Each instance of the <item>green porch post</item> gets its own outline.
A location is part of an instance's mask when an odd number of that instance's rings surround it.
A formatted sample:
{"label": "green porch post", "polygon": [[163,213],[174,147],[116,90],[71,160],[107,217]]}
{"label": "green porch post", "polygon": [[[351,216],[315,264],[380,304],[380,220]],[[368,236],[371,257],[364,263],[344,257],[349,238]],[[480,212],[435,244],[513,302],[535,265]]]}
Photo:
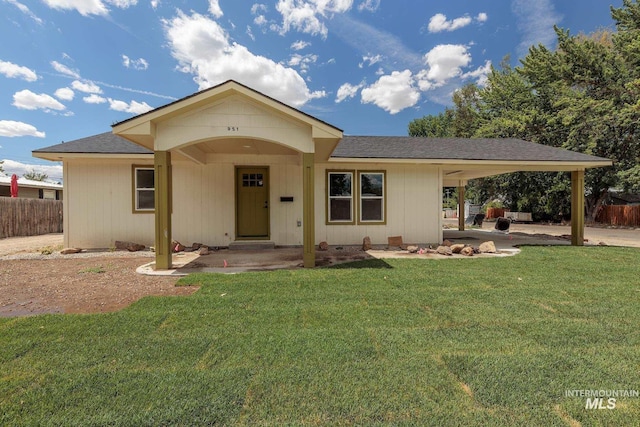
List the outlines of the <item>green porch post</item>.
{"label": "green porch post", "polygon": [[154,151],[154,161],[155,219],[156,270],[163,270],[170,269],[172,265],[172,251],[171,244],[172,240],[171,217],[171,203],[172,197],[171,172],[171,153],[167,151]]}
{"label": "green porch post", "polygon": [[458,231],[465,231],[465,219],[464,215],[465,207],[465,186],[461,184],[458,187]]}
{"label": "green porch post", "polygon": [[315,190],[314,185],[314,153],[303,153],[303,244],[303,264],[305,268],[311,268],[315,267],[315,221],[314,194]]}
{"label": "green porch post", "polygon": [[584,246],[584,171],[582,170],[571,172],[571,244],[574,246]]}

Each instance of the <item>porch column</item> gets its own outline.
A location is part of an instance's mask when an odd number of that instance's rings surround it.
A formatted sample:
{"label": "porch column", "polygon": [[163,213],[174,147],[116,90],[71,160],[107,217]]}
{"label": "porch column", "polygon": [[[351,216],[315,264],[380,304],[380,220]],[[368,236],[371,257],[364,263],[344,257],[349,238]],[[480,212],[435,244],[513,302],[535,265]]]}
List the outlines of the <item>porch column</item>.
{"label": "porch column", "polygon": [[580,170],[578,171],[572,171],[571,176],[571,244],[574,246],[584,246],[584,170]]}
{"label": "porch column", "polygon": [[171,245],[172,239],[171,214],[172,187],[171,154],[169,151],[154,151],[154,171],[155,207],[155,238],[156,270],[163,270],[170,269],[172,265],[172,250]]}
{"label": "porch column", "polygon": [[315,221],[314,194],[315,190],[314,183],[314,153],[303,153],[303,244],[303,263],[305,268],[311,268],[315,267]]}
{"label": "porch column", "polygon": [[464,214],[465,208],[465,187],[461,182],[458,187],[458,231],[465,231],[465,218]]}

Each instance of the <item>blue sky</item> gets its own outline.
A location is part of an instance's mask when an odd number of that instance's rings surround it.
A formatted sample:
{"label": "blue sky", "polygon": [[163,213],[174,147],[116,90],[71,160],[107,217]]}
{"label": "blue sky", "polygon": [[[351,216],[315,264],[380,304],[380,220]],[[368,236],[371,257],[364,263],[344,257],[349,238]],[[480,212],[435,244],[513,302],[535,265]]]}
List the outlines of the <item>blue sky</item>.
{"label": "blue sky", "polygon": [[5,172],[21,174],[33,168],[61,180],[61,165],[32,158],[31,150],[111,130],[110,125],[232,78],[343,129],[346,134],[385,135],[405,135],[411,119],[441,112],[450,103],[452,91],[469,82],[482,82],[491,64],[496,65],[508,54],[514,66],[533,43],[555,47],[554,23],[575,33],[588,33],[602,27],[614,28],[608,6],[620,7],[623,0],[459,0],[437,1],[413,0],[273,0],[267,1],[211,0],[0,0],[0,160],[5,160]]}

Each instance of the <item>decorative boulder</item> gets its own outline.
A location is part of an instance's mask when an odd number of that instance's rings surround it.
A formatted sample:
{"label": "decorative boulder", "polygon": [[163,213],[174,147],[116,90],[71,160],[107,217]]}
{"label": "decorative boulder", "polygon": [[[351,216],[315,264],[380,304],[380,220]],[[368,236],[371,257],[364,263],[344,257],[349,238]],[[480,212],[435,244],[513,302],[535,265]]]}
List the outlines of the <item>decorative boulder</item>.
{"label": "decorative boulder", "polygon": [[363,251],[367,251],[371,249],[372,247],[371,240],[369,236],[365,236],[363,239],[362,248]]}
{"label": "decorative boulder", "polygon": [[452,242],[446,239],[445,239],[442,244],[442,246],[445,246],[450,247],[454,244]]}
{"label": "decorative boulder", "polygon": [[392,237],[388,237],[388,246],[391,247],[399,247],[403,246],[403,241],[402,236],[390,236]]}
{"label": "decorative boulder", "polygon": [[174,240],[173,242],[172,240],[172,248],[173,252],[180,252],[184,251],[185,247],[184,245],[183,245],[179,242]]}
{"label": "decorative boulder", "polygon": [[441,254],[439,255],[451,256],[454,254],[449,246],[438,246],[437,250],[436,248],[436,253]]}
{"label": "decorative boulder", "polygon": [[464,244],[454,244],[450,246],[453,253],[456,254],[460,253],[461,251],[465,246]]}
{"label": "decorative boulder", "polygon": [[318,248],[321,251],[327,251],[329,248],[329,246],[327,242],[325,241],[323,241],[319,243]]}
{"label": "decorative boulder", "polygon": [[145,246],[141,244],[133,243],[135,242],[119,241],[115,241],[115,245],[116,249],[122,250],[126,250],[130,252],[134,252],[144,250]]}
{"label": "decorative boulder", "polygon": [[59,252],[63,255],[74,254],[79,253],[83,250],[82,249],[76,248],[66,248],[62,250]]}
{"label": "decorative boulder", "polygon": [[464,247],[460,252],[461,255],[468,256],[473,256],[474,254],[474,250],[472,247],[466,246],[468,247]]}
{"label": "decorative boulder", "polygon": [[410,253],[417,253],[419,251],[419,247],[418,246],[410,245],[408,246],[407,247],[407,251]]}
{"label": "decorative boulder", "polygon": [[479,253],[496,253],[497,251],[495,245],[493,241],[489,241],[482,243],[479,247]]}
{"label": "decorative boulder", "polygon": [[209,255],[210,251],[210,249],[209,247],[205,245],[201,245],[198,250],[198,255]]}

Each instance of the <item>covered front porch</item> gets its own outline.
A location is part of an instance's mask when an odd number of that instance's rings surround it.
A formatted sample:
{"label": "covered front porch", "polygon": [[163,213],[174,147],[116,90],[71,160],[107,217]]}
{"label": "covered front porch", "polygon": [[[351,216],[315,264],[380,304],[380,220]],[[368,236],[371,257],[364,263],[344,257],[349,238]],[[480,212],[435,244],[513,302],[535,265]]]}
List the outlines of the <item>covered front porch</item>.
{"label": "covered front porch", "polygon": [[225,247],[235,241],[270,240],[279,245],[299,245],[303,246],[304,266],[315,266],[314,209],[314,166],[317,160],[326,160],[342,135],[343,131],[235,82],[229,82],[115,125],[113,133],[153,151],[153,177],[156,261],[155,268],[159,270],[170,269],[172,265],[173,237]]}

